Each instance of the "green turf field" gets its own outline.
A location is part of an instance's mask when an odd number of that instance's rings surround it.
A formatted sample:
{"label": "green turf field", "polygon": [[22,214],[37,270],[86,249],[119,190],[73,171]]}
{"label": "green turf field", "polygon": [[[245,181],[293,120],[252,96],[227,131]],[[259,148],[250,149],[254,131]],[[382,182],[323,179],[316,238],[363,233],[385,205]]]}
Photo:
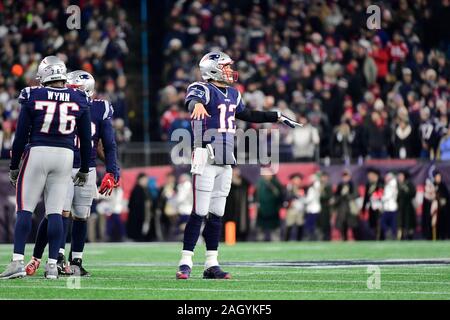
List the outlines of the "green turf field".
{"label": "green turf field", "polygon": [[[194,258],[195,263],[192,278],[187,281],[174,280],[181,245],[177,243],[154,243],[88,244],[85,251],[84,265],[92,274],[92,278],[80,278],[80,289],[69,289],[77,284],[76,279],[61,278],[53,281],[44,279],[42,265],[36,276],[21,279],[0,281],[0,299],[203,299],[450,299],[450,242],[391,242],[327,243],[321,242],[279,243],[244,243],[229,247],[222,244],[220,258],[225,270],[232,273],[232,280],[205,280],[201,278],[204,253],[203,245],[199,247]],[[368,288],[368,277],[375,274],[368,272],[368,265],[379,264],[381,289]],[[0,245],[0,265],[2,270],[11,257],[11,245]],[[31,253],[32,245],[27,245],[27,253]],[[369,284],[376,285],[372,277]]]}

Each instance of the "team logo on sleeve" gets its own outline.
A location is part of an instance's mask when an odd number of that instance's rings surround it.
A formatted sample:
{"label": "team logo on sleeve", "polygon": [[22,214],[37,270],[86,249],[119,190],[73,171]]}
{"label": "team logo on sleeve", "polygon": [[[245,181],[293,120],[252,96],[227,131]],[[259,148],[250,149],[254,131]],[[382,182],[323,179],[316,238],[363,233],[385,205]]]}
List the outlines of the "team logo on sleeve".
{"label": "team logo on sleeve", "polygon": [[201,98],[203,98],[205,94],[205,92],[201,90],[196,88],[192,88],[190,91],[189,96],[195,96]]}

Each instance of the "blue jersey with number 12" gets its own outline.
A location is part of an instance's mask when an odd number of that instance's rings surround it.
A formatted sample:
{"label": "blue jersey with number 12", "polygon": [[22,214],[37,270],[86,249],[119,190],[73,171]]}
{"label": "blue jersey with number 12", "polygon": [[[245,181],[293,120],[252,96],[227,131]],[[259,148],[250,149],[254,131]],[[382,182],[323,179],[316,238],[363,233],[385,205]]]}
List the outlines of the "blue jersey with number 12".
{"label": "blue jersey with number 12", "polygon": [[207,117],[203,120],[192,121],[194,137],[194,146],[200,146],[205,147],[206,143],[211,143],[213,147],[215,155],[215,164],[235,164],[234,149],[234,140],[236,131],[235,118],[235,114],[243,111],[245,107],[240,92],[234,87],[228,86],[224,88],[219,88],[213,84],[208,82],[194,82],[188,87],[185,102],[187,106],[192,99],[202,103],[211,117]]}

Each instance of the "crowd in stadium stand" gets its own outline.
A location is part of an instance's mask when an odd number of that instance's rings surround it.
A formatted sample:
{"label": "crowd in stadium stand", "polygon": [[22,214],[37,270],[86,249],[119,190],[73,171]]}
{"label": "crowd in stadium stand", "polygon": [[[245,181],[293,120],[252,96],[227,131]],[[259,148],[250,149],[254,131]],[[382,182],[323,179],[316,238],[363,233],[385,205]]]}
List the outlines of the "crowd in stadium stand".
{"label": "crowd in stadium stand", "polygon": [[69,30],[66,24],[69,16],[66,12],[66,8],[70,6],[70,1],[21,1],[8,0],[0,2],[0,159],[8,159],[20,107],[17,100],[20,90],[27,86],[38,85],[35,79],[38,64],[45,56],[57,54],[66,64],[68,71],[82,69],[91,73],[96,79],[97,98],[109,100],[113,104],[114,110],[114,125],[116,129],[118,142],[130,140],[130,133],[127,127],[127,109],[125,97],[125,89],[127,82],[125,71],[125,59],[129,51],[126,40],[131,31],[126,12],[113,1],[86,1],[81,8],[81,23],[83,27],[79,30]]}
{"label": "crowd in stadium stand", "polygon": [[201,80],[197,63],[208,50],[222,50],[229,54],[235,62],[234,68],[239,72],[238,87],[248,108],[268,110],[278,109],[306,124],[303,128],[281,131],[284,159],[307,160],[327,157],[344,159],[397,158],[450,159],[450,129],[448,122],[450,64],[449,29],[440,27],[448,24],[450,5],[449,0],[439,1],[413,0],[385,1],[381,4],[381,29],[368,30],[366,22],[369,15],[365,12],[371,1],[263,1],[254,4],[250,1],[229,2],[225,1],[177,1],[167,19],[168,31],[165,42],[164,77],[166,86],[160,92],[161,133],[166,137],[186,119],[183,103],[186,87],[191,82]]}

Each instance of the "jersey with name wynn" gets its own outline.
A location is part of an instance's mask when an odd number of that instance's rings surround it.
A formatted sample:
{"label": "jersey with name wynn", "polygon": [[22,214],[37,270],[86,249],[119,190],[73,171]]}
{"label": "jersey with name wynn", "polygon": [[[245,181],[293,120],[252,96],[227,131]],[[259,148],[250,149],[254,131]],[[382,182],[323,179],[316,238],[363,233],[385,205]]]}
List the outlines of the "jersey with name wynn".
{"label": "jersey with name wynn", "polygon": [[29,147],[38,146],[46,146],[61,147],[73,149],[73,143],[75,134],[76,120],[85,112],[89,112],[90,101],[84,92],[76,89],[70,88],[34,87],[27,87],[22,90],[19,97],[19,102],[22,108],[21,112],[25,112],[30,121],[30,134],[28,144]]}

